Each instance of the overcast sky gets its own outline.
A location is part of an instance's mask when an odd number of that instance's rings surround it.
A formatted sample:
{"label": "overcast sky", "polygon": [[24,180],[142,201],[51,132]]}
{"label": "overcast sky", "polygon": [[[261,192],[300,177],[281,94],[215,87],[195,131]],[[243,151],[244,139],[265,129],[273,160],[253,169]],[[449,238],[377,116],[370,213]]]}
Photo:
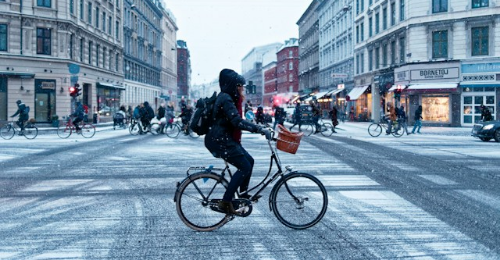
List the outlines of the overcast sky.
{"label": "overcast sky", "polygon": [[177,39],[186,41],[191,56],[192,76],[192,85],[209,82],[217,78],[220,70],[224,68],[231,68],[241,73],[241,60],[254,47],[276,42],[284,43],[288,38],[298,38],[298,27],[296,23],[307,8],[312,0],[164,0],[167,8],[171,10],[176,18],[179,29],[177,33]]}

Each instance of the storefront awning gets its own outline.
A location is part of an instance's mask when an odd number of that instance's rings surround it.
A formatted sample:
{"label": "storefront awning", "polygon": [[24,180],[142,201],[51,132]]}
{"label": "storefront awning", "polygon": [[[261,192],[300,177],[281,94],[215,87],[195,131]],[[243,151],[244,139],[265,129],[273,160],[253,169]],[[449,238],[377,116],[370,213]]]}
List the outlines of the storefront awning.
{"label": "storefront awning", "polygon": [[458,85],[457,83],[426,83],[424,84],[411,84],[408,88],[408,90],[419,90],[438,89],[456,89]]}
{"label": "storefront awning", "polygon": [[326,94],[325,96],[332,96],[337,94],[344,90],[345,89],[335,89],[331,91]]}
{"label": "storefront awning", "polygon": [[492,88],[491,87],[495,88],[496,86],[496,88],[500,87],[500,83],[494,84],[470,84],[460,83],[460,86],[464,88],[475,88],[484,87],[488,87]]}
{"label": "storefront awning", "polygon": [[355,87],[351,90],[347,96],[349,96],[349,101],[353,101],[358,99],[366,90],[369,86],[370,85],[365,85],[367,86],[361,86]]}
{"label": "storefront awning", "polygon": [[329,94],[329,91],[325,91],[323,92],[319,92],[314,95],[316,98],[316,99],[320,99],[324,97],[328,92]]}
{"label": "storefront awning", "polygon": [[114,85],[110,83],[101,82],[97,82],[97,85],[103,86],[104,87],[113,88],[125,90],[125,87],[117,85]]}
{"label": "storefront awning", "polygon": [[392,85],[392,86],[388,91],[388,92],[392,92],[398,88],[398,86],[402,89],[406,89],[407,86],[405,85]]}
{"label": "storefront awning", "polygon": [[34,78],[35,74],[31,73],[12,72],[10,71],[0,71],[0,77],[4,77],[19,78],[25,79]]}

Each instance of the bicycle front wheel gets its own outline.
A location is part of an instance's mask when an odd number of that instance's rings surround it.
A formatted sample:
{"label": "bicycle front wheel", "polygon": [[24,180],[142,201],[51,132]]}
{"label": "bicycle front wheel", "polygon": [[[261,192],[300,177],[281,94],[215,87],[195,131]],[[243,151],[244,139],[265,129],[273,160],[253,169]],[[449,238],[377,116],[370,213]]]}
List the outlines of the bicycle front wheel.
{"label": "bicycle front wheel", "polygon": [[392,132],[392,135],[395,137],[400,137],[404,134],[404,130],[399,123],[393,126],[393,128],[394,128]]}
{"label": "bicycle front wheel", "polygon": [[138,135],[139,133],[139,129],[140,131],[139,127],[140,127],[138,123],[131,123],[129,127],[129,131],[131,135]]}
{"label": "bicycle front wheel", "polygon": [[306,173],[291,173],[282,177],[273,188],[270,195],[270,203],[272,211],[280,222],[286,226],[295,229],[305,229],[313,226],[319,222],[324,216],[326,212],[328,204],[328,199],[327,192],[323,184],[315,177]]}
{"label": "bicycle front wheel", "polygon": [[302,125],[301,130],[304,134],[304,135],[309,136],[313,133],[314,129],[315,128],[311,125],[310,124],[306,125]]}
{"label": "bicycle front wheel", "polygon": [[15,134],[15,128],[8,124],[4,126],[0,129],[0,135],[3,139],[8,140],[12,138]]}
{"label": "bicycle front wheel", "polygon": [[369,125],[368,129],[368,133],[373,137],[377,137],[382,133],[382,129],[381,125],[376,123],[373,123]]}
{"label": "bicycle front wheel", "polygon": [[223,196],[226,190],[227,184],[226,180],[220,176],[216,174],[204,172],[199,172],[192,175],[180,184],[176,192],[176,208],[178,215],[183,222],[190,228],[197,231],[212,231],[224,225],[228,220],[225,214],[215,211],[210,206],[217,207],[218,202]]}
{"label": "bicycle front wheel", "polygon": [[32,125],[29,125],[25,127],[24,134],[25,138],[29,139],[33,139],[37,137],[38,133],[38,130],[36,126]]}
{"label": "bicycle front wheel", "polygon": [[325,123],[321,125],[321,134],[326,137],[328,137],[332,135],[333,133],[333,128],[332,124],[328,123]]}
{"label": "bicycle front wheel", "polygon": [[67,125],[66,126],[60,127],[58,127],[57,133],[59,137],[64,139],[69,137],[72,133],[72,127],[71,127]]}
{"label": "bicycle front wheel", "polygon": [[96,131],[95,126],[94,126],[91,124],[86,124],[82,126],[81,133],[84,138],[90,138],[94,136]]}
{"label": "bicycle front wheel", "polygon": [[176,124],[170,124],[172,125],[167,125],[164,130],[165,134],[169,137],[173,138],[177,138],[180,132],[180,127]]}

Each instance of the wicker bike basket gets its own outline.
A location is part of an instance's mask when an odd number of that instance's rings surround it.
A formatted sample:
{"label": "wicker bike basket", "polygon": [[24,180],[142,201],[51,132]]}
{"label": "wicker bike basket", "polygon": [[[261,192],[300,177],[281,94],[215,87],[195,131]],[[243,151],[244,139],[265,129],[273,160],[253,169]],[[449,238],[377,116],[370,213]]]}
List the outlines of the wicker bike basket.
{"label": "wicker bike basket", "polygon": [[296,153],[300,144],[300,141],[303,135],[303,133],[302,132],[296,133],[290,131],[280,124],[278,126],[278,136],[276,144],[276,148],[279,150],[289,153],[294,154]]}

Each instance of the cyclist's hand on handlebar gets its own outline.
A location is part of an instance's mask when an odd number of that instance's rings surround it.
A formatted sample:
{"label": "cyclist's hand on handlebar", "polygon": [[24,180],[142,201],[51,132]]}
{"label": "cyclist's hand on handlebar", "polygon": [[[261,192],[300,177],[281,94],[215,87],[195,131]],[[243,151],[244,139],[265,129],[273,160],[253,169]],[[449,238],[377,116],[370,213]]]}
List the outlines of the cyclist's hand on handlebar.
{"label": "cyclist's hand on handlebar", "polygon": [[272,136],[272,133],[270,129],[263,127],[261,127],[258,132],[265,136],[267,140],[271,140]]}

